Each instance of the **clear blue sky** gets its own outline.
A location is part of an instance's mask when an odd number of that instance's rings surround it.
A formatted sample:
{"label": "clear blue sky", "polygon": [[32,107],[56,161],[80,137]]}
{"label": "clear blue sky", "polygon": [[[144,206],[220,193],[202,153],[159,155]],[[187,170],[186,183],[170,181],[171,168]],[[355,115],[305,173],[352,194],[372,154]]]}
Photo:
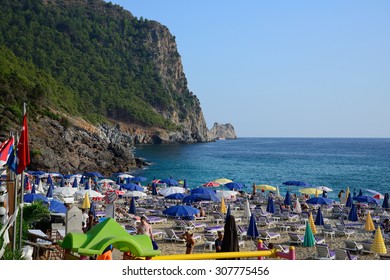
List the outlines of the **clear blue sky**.
{"label": "clear blue sky", "polygon": [[209,128],[216,122],[233,124],[239,137],[253,136],[264,137],[390,137],[390,1],[331,0],[327,1],[300,1],[282,0],[278,1],[246,0],[242,1],[218,0],[116,0],[110,2],[121,5],[135,16],[157,21],[166,26],[175,37],[190,90],[199,98],[206,121]]}

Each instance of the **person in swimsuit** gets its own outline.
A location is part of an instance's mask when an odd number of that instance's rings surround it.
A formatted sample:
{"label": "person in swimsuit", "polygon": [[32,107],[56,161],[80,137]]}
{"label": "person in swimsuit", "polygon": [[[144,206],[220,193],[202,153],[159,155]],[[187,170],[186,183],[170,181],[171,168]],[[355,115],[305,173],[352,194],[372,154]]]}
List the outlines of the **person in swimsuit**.
{"label": "person in swimsuit", "polygon": [[186,254],[192,254],[194,246],[195,246],[195,239],[193,237],[193,233],[190,231],[188,231],[182,236],[184,240],[185,238],[186,244]]}

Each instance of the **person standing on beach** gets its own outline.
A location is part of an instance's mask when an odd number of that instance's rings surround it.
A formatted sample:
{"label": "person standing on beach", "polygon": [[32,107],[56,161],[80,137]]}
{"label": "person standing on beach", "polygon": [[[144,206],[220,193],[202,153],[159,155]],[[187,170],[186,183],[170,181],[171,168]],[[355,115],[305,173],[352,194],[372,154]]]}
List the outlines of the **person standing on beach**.
{"label": "person standing on beach", "polygon": [[216,252],[221,252],[222,246],[223,237],[223,233],[222,231],[218,231],[217,234],[218,234],[218,238],[215,241],[215,246]]}
{"label": "person standing on beach", "polygon": [[195,244],[195,240],[191,231],[188,231],[182,236],[184,240],[185,238],[186,244],[186,254],[192,254]]}
{"label": "person standing on beach", "polygon": [[137,234],[143,234],[148,235],[153,241],[153,236],[152,229],[151,225],[147,222],[147,218],[145,216],[141,216],[140,222],[138,226],[137,227]]}

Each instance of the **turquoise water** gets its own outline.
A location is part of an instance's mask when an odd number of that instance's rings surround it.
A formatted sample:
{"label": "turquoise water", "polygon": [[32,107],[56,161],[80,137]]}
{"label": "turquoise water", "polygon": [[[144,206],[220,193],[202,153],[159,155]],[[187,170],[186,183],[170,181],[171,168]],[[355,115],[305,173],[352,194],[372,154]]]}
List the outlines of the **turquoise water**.
{"label": "turquoise water", "polygon": [[151,180],[155,178],[162,179],[170,177],[179,180],[185,178],[191,188],[199,186],[206,182],[224,177],[245,184],[250,189],[252,183],[279,186],[282,194],[286,192],[288,187],[291,191],[298,193],[299,187],[291,187],[282,186],[283,182],[291,180],[304,181],[316,186],[327,186],[335,190],[329,194],[329,198],[336,198],[338,191],[349,186],[351,191],[355,188],[357,193],[362,189],[373,189],[383,193],[390,191],[390,139],[337,139],[315,138],[240,138],[236,140],[226,140],[209,143],[195,144],[145,145],[137,147],[135,151],[136,156],[143,158],[152,164],[145,169],[134,172]]}

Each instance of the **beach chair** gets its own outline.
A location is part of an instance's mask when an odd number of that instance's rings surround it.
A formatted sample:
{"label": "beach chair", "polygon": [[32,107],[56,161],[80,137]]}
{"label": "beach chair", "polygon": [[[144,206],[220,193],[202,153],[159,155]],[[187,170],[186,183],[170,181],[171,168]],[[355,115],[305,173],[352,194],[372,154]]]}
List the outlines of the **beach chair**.
{"label": "beach chair", "polygon": [[281,236],[279,233],[271,232],[270,232],[266,230],[259,230],[260,237],[259,235],[259,237],[260,239],[270,241],[276,239],[274,240],[278,240]]}
{"label": "beach chair", "polygon": [[216,225],[217,226],[212,226],[206,227],[205,226],[204,231],[207,235],[207,233],[217,234],[218,231],[222,231],[224,230],[224,226],[220,226]]}
{"label": "beach chair", "polygon": [[321,236],[315,235],[314,236],[316,243],[317,244],[324,244],[325,242],[325,238]]}
{"label": "beach chair", "polygon": [[349,229],[348,230],[345,226],[341,225],[336,225],[336,227],[335,232],[337,236],[347,236],[345,237],[350,238],[350,236],[355,234],[355,230]]}
{"label": "beach chair", "polygon": [[186,225],[190,227],[193,227],[191,228],[195,230],[198,229],[204,229],[207,225],[204,223],[195,222],[191,220],[187,220],[186,222],[185,220]]}
{"label": "beach chair", "polygon": [[324,244],[316,244],[315,247],[316,245],[317,254],[314,258],[314,259],[321,260],[331,260],[335,259],[335,252],[329,249],[328,245]]}
{"label": "beach chair", "polygon": [[205,234],[204,236],[205,240],[204,247],[205,250],[208,245],[210,251],[212,251],[215,246],[215,242],[216,238],[214,234]]}
{"label": "beach chair", "polygon": [[355,255],[351,255],[347,250],[339,248],[336,248],[335,251],[335,260],[357,260],[357,256]]}
{"label": "beach chair", "polygon": [[238,237],[241,239],[239,240],[243,240],[244,236],[246,238],[248,238],[247,233],[247,229],[246,229],[239,225],[235,226],[237,227],[237,231]]}
{"label": "beach chair", "polygon": [[181,230],[185,231],[188,230],[192,230],[193,228],[193,227],[189,225],[184,221],[179,219],[175,219],[174,222],[174,227]]}
{"label": "beach chair", "polygon": [[271,220],[268,219],[268,216],[259,216],[258,221],[257,221],[259,226],[262,227],[272,227],[276,225],[275,221]]}
{"label": "beach chair", "polygon": [[363,247],[361,251],[363,253],[369,254],[373,254],[376,253],[371,250],[372,243],[371,242],[363,241],[361,244]]}
{"label": "beach chair", "polygon": [[212,219],[213,225],[214,223],[219,224],[221,222],[223,223],[225,219],[223,217],[219,212],[213,212],[212,215],[213,218]]}
{"label": "beach chair", "polygon": [[303,244],[304,239],[304,235],[300,235],[296,233],[288,233],[290,239],[289,243],[292,245],[296,245],[299,246]]}
{"label": "beach chair", "polygon": [[344,241],[346,246],[345,248],[346,250],[351,251],[357,253],[362,253],[363,247],[363,245],[354,241],[350,240],[346,240]]}
{"label": "beach chair", "polygon": [[176,242],[180,241],[181,242],[185,242],[185,239],[184,239],[180,236],[184,233],[182,232],[177,232],[177,233],[172,229],[165,229],[166,237],[165,235],[164,240],[170,241],[172,242]]}

